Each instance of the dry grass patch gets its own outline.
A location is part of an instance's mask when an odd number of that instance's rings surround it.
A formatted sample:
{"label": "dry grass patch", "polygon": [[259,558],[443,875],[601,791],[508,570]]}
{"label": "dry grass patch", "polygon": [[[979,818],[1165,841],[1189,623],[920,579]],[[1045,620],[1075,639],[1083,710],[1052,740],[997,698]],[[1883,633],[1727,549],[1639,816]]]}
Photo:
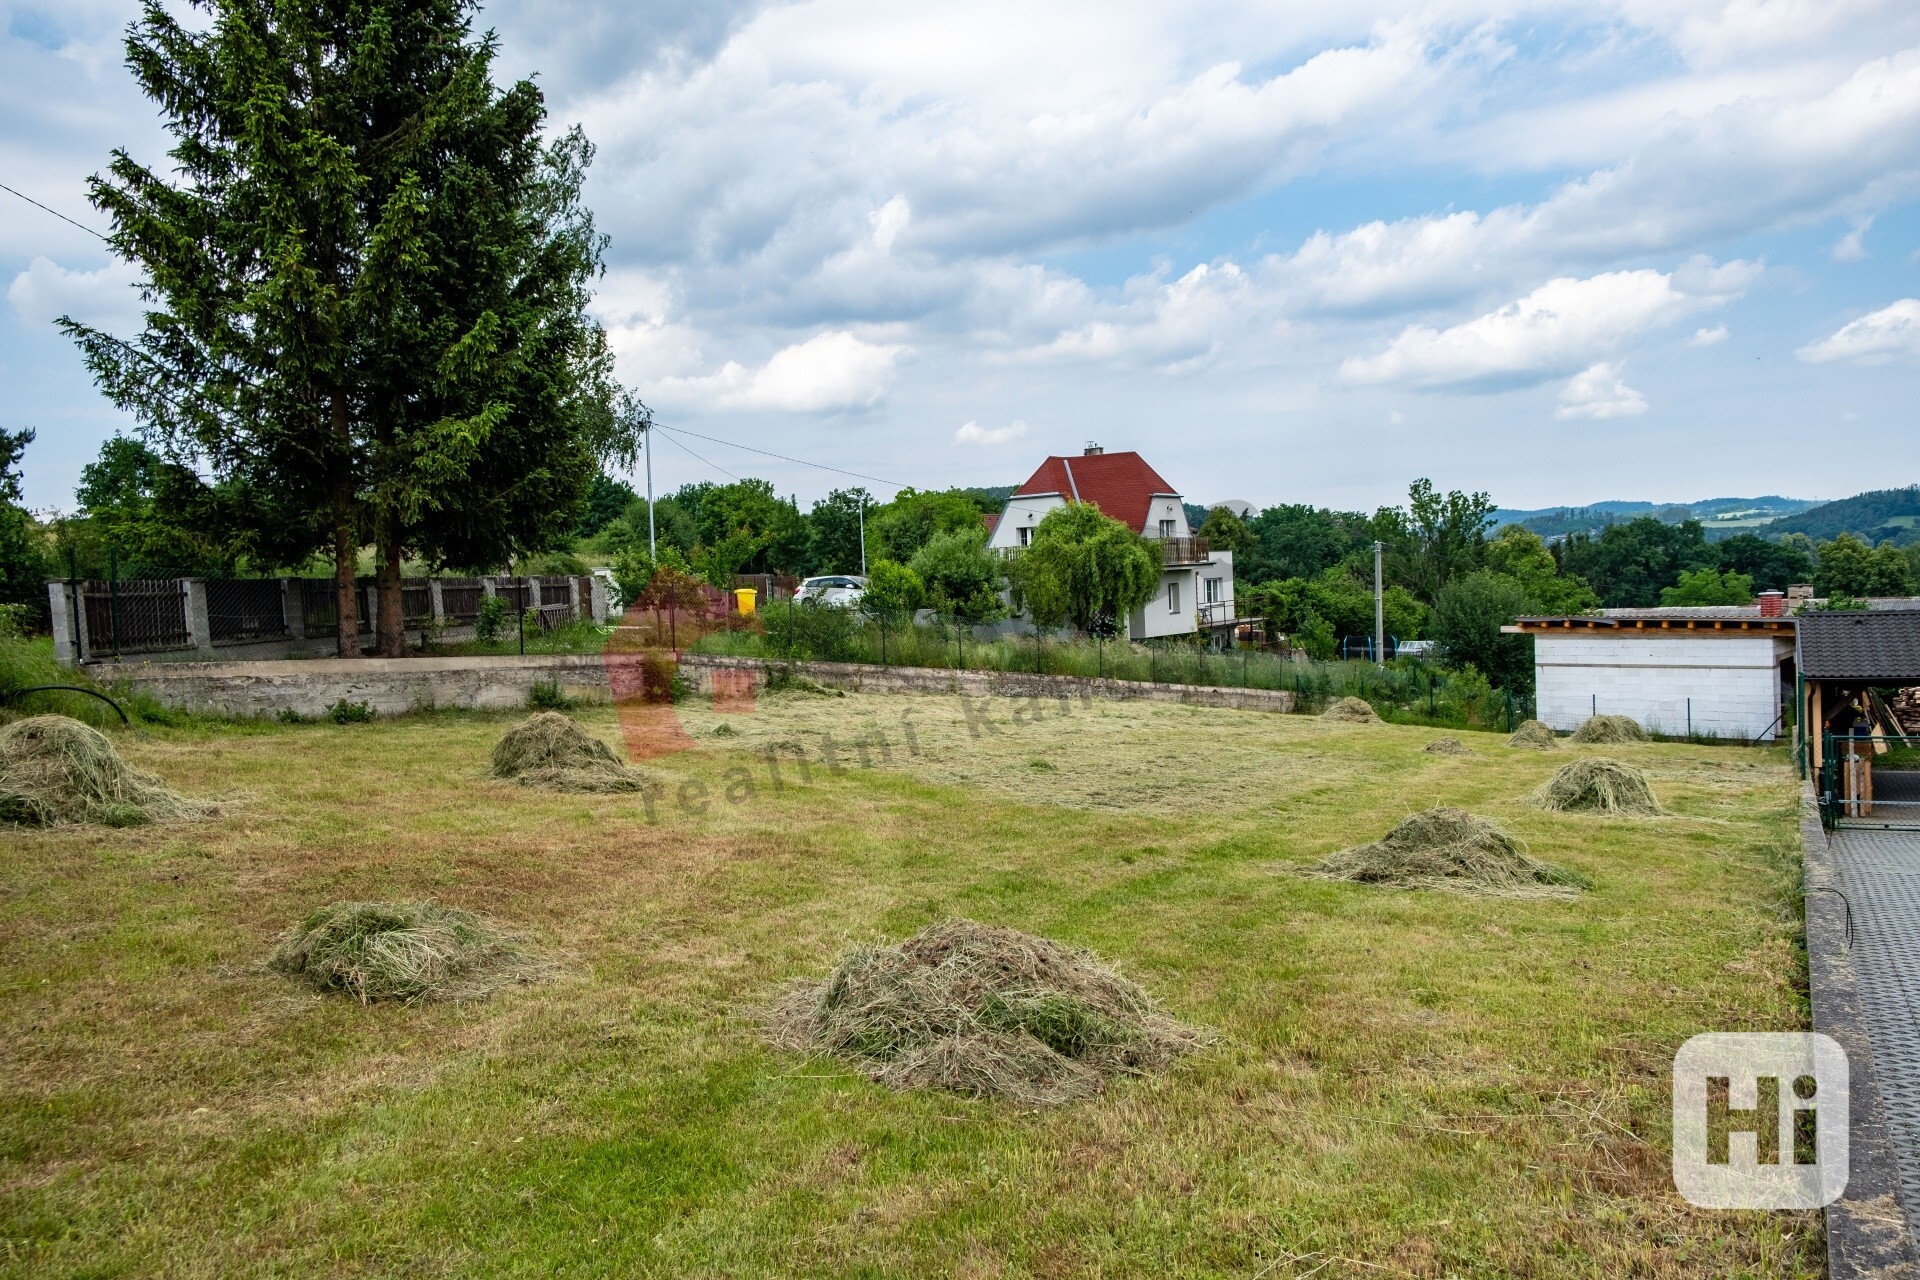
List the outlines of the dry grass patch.
{"label": "dry grass patch", "polygon": [[1341,851],[1303,870],[1303,874],[1320,878],[1391,887],[1436,889],[1503,896],[1568,898],[1591,884],[1577,873],[1531,858],[1518,840],[1487,821],[1456,807],[1435,807],[1408,817],[1378,841]]}
{"label": "dry grass patch", "polygon": [[1615,715],[1594,715],[1584,722],[1572,736],[1572,741],[1579,744],[1598,744],[1615,745],[1647,742],[1650,738],[1643,728],[1630,717]]}
{"label": "dry grass patch", "polygon": [[1507,745],[1514,748],[1551,750],[1558,748],[1558,741],[1551,727],[1536,719],[1530,719],[1522,722],[1508,738]]}
{"label": "dry grass patch", "polygon": [[1533,794],[1532,799],[1543,807],[1555,811],[1600,812],[1610,814],[1656,815],[1663,812],[1643,771],[1618,761],[1603,757],[1593,757],[1574,761],[1558,770],[1551,779]]}
{"label": "dry grass patch", "polygon": [[605,743],[585,732],[574,720],[559,712],[547,711],[536,714],[504,735],[492,752],[491,777],[515,780],[524,786],[564,792],[597,793],[635,792],[645,785],[644,774],[623,764]]}
{"label": "dry grass patch", "polygon": [[363,1004],[390,1000],[404,1002],[481,998],[510,985],[534,981],[550,973],[550,967],[530,956],[514,937],[469,912],[425,901],[416,903],[338,902],[309,914],[284,935],[267,962],[268,967],[320,991],[347,994]]}
{"label": "dry grass patch", "polygon": [[1447,736],[1432,740],[1423,747],[1423,753],[1430,754],[1460,756],[1470,756],[1474,753],[1455,737]]}
{"label": "dry grass patch", "polygon": [[1320,715],[1320,719],[1346,723],[1380,723],[1381,719],[1370,704],[1361,698],[1349,696],[1340,698],[1328,705]]}
{"label": "dry grass patch", "polygon": [[769,1020],[769,1039],[783,1048],[823,1053],[859,1064],[878,1082],[896,1088],[932,1088],[978,1097],[996,1097],[1035,1107],[1058,1105],[1098,1095],[1111,1077],[1157,1073],[1208,1040],[1206,1034],[1166,1016],[1137,985],[1121,977],[1089,953],[1004,927],[957,919],[933,924],[895,947],[853,947],[825,981],[801,983],[776,1007]]}
{"label": "dry grass patch", "polygon": [[88,823],[117,827],[137,826],[150,822],[195,818],[214,810],[213,806],[175,794],[157,776],[127,765],[106,735],[78,720],[57,714],[24,718],[0,728],[0,821],[35,826]]}

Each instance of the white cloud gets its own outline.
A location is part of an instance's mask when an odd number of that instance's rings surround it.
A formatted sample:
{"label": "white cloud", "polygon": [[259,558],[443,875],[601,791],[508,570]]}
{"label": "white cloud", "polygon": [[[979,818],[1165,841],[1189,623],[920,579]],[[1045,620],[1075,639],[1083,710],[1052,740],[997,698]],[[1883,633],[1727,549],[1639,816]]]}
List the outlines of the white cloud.
{"label": "white cloud", "polygon": [[1877,364],[1920,359],[1920,299],[1905,298],[1850,322],[1827,338],[1801,347],[1796,354],[1803,360],[1816,363],[1842,361],[1858,364]]}
{"label": "white cloud", "polygon": [[1588,368],[1573,377],[1562,391],[1556,417],[1565,420],[1606,420],[1644,414],[1649,407],[1645,395],[1622,382],[1617,367],[1603,361]]}
{"label": "white cloud", "polygon": [[1503,308],[1443,330],[1421,325],[1409,326],[1377,356],[1348,358],[1340,368],[1342,379],[1355,384],[1396,384],[1422,389],[1466,389],[1529,385],[1568,374],[1626,346],[1646,332],[1736,298],[1758,273],[1757,265],[1739,262],[1719,266],[1697,259],[1668,275],[1649,269],[1605,273],[1584,279],[1557,277]]}
{"label": "white cloud", "polygon": [[1856,220],[1851,230],[1836,242],[1830,254],[1835,262],[1848,263],[1864,260],[1868,255],[1863,242],[1864,235],[1871,227],[1874,219],[1871,215]]}
{"label": "white cloud", "polygon": [[1730,336],[1727,324],[1722,323],[1714,326],[1698,328],[1687,341],[1688,345],[1696,347],[1707,347],[1717,345],[1725,341]]}
{"label": "white cloud", "polygon": [[702,377],[669,377],[652,384],[651,394],[664,402],[701,403],[724,409],[766,409],[790,412],[824,412],[872,406],[884,396],[893,379],[895,362],[909,349],[899,344],[870,344],[848,331],[829,331],[780,350],[756,371],[730,360],[718,373]]}
{"label": "white cloud", "polygon": [[1022,420],[1015,420],[1007,425],[990,428],[981,428],[976,421],[968,421],[956,430],[953,443],[961,445],[991,446],[1007,443],[1024,436],[1028,425]]}
{"label": "white cloud", "polygon": [[128,332],[141,326],[143,315],[138,291],[140,275],[137,269],[119,258],[94,271],[70,270],[43,256],[36,256],[27,268],[16,275],[9,288],[7,298],[23,319],[33,324],[50,324],[63,315],[112,332]]}

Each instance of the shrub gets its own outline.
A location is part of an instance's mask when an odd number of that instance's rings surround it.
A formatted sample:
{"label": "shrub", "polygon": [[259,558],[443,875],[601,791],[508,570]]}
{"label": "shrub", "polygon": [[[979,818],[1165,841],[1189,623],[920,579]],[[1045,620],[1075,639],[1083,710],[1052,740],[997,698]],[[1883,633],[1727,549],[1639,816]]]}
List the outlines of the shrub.
{"label": "shrub", "polygon": [[329,709],[328,716],[333,723],[341,725],[373,722],[377,717],[377,711],[366,701],[351,703],[342,698]]}
{"label": "shrub", "polygon": [[573,699],[564,692],[557,680],[537,680],[531,683],[528,700],[529,708],[536,711],[565,711],[573,707]]}
{"label": "shrub", "polygon": [[489,595],[482,600],[475,621],[475,638],[485,644],[496,644],[501,639],[510,610],[508,602],[502,597]]}

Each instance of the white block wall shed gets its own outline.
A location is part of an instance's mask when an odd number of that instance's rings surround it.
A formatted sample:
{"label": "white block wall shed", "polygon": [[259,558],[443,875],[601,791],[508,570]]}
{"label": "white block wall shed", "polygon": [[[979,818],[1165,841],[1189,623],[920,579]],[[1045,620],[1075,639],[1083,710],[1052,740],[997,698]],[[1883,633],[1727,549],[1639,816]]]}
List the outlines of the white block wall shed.
{"label": "white block wall shed", "polygon": [[1652,733],[1679,735],[1689,732],[1752,740],[1777,738],[1781,731],[1781,712],[1791,698],[1795,624],[1791,618],[1761,618],[1755,610],[1622,611],[1597,617],[1520,619],[1510,630],[1534,636],[1537,716],[1556,730],[1573,731],[1594,713],[1629,716]]}

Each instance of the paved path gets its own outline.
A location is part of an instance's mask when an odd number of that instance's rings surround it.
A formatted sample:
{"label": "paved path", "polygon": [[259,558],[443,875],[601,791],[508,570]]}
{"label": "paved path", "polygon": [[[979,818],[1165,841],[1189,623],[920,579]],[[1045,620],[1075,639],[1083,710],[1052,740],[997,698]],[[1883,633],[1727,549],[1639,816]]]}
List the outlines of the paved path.
{"label": "paved path", "polygon": [[1920,1206],[1920,830],[1882,831],[1860,829],[1835,831],[1827,854],[1837,885],[1846,895],[1853,932],[1852,960],[1895,1154],[1900,1192],[1911,1237],[1917,1225],[1916,1206]]}

